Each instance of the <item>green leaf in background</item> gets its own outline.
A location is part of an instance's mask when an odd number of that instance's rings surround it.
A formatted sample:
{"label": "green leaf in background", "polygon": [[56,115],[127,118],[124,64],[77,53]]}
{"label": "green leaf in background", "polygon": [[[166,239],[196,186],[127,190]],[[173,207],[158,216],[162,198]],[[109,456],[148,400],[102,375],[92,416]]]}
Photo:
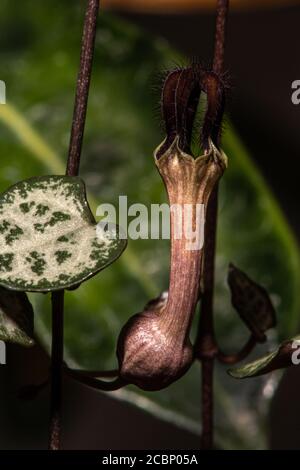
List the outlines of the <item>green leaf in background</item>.
{"label": "green leaf in background", "polygon": [[33,346],[34,342],[33,337],[33,333],[34,315],[32,307],[25,293],[20,292],[16,292],[0,287],[0,340],[15,343],[27,347]]}
{"label": "green leaf in background", "polygon": [[230,263],[228,275],[228,282],[231,292],[231,298],[232,304],[255,338],[259,342],[264,342],[266,338],[265,332],[271,328],[276,327],[276,316],[275,311],[267,291],[248,277],[245,273]]}
{"label": "green leaf in background", "polygon": [[125,249],[127,241],[118,237],[117,228],[109,224],[109,230],[105,230],[96,224],[87,202],[84,182],[80,178],[63,176],[36,177],[17,183],[0,196],[0,284],[12,289],[26,291],[45,292],[74,287],[90,278],[116,260]]}
{"label": "green leaf in background", "polygon": [[[43,2],[36,0],[24,0],[16,7],[11,0],[2,0],[0,4],[0,60],[3,65],[0,78],[6,82],[8,104],[0,107],[0,190],[4,190],[18,180],[49,173],[62,173],[65,166],[73,108],[75,81],[77,76],[84,6],[80,0],[54,0]],[[128,205],[136,202],[146,204],[166,202],[166,193],[153,161],[153,151],[162,140],[156,111],[160,96],[152,91],[159,73],[182,59],[164,41],[150,37],[129,24],[101,12],[98,25],[95,56],[83,153],[81,175],[86,183],[91,207],[102,201],[118,205],[118,195],[128,195]],[[226,282],[228,262],[232,261],[269,292],[278,315],[278,339],[294,336],[297,330],[300,307],[299,287],[300,281],[300,264],[297,244],[273,196],[232,127],[227,124],[222,144],[228,157],[228,169],[221,182],[215,305],[217,335],[223,349],[238,350],[250,334],[233,312]],[[169,243],[165,240],[129,240],[128,248],[116,263],[66,296],[65,335],[65,356],[71,366],[92,369],[115,369],[117,365],[115,350],[118,334],[125,322],[149,300],[168,288],[169,258]],[[215,375],[217,444],[225,448],[263,448],[267,443],[264,422],[268,399],[263,392],[266,378],[238,382],[229,377],[224,367],[219,367]],[[146,411],[200,433],[200,368],[196,362],[187,375],[164,391],[145,394],[132,386],[110,395],[130,402]],[[49,346],[50,320],[49,299],[35,293],[31,297],[35,306],[37,331],[45,346]],[[258,346],[257,354],[264,354],[265,346]]]}
{"label": "green leaf in background", "polygon": [[295,351],[299,357],[299,355],[296,350],[300,345],[300,335],[299,335],[289,340],[284,341],[277,349],[270,353],[250,363],[244,365],[240,367],[236,368],[229,369],[228,372],[232,377],[239,379],[254,377],[261,375],[266,374],[275,370],[289,367],[298,364],[293,364],[292,359],[292,355]]}

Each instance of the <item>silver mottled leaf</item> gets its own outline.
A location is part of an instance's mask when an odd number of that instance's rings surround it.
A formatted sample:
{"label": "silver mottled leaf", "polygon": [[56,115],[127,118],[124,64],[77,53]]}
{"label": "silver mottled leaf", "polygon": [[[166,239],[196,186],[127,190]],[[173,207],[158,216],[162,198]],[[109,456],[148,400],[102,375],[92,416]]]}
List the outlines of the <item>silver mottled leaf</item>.
{"label": "silver mottled leaf", "polygon": [[25,293],[13,291],[0,287],[0,340],[19,344],[25,346],[31,346],[34,344],[33,335],[33,326],[34,316],[32,307]]}
{"label": "silver mottled leaf", "polygon": [[[275,370],[289,367],[293,365],[298,365],[300,353],[299,351],[300,345],[300,335],[299,335],[289,340],[285,341],[274,351],[250,363],[244,365],[238,368],[231,368],[228,372],[232,377],[240,379],[245,378],[253,377],[269,373]],[[297,363],[293,364],[293,353],[296,354]]]}
{"label": "silver mottled leaf", "polygon": [[115,226],[110,225],[108,230],[98,229],[86,199],[85,186],[82,180],[78,177],[46,176],[29,179],[16,184],[0,196],[0,285],[16,290],[44,292],[73,287],[88,279],[117,259],[126,247],[126,240],[120,239]]}

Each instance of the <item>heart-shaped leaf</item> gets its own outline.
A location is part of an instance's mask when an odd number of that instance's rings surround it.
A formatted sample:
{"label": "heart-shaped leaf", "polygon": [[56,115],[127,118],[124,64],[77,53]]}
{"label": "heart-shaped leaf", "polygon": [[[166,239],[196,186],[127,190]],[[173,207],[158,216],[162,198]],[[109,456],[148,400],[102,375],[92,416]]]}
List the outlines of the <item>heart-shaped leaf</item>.
{"label": "heart-shaped leaf", "polygon": [[33,334],[33,324],[34,318],[33,309],[25,293],[13,291],[0,287],[0,340],[19,344],[26,347],[34,345]]}
{"label": "heart-shaped leaf", "polygon": [[248,277],[245,273],[230,263],[228,275],[228,282],[231,292],[231,300],[233,306],[258,342],[264,342],[266,338],[265,333],[267,330],[276,326],[276,313],[267,291],[261,286]]}
{"label": "heart-shaped leaf", "polygon": [[126,247],[126,240],[118,238],[117,227],[109,225],[109,231],[97,226],[89,207],[86,197],[85,186],[82,180],[77,177],[51,176],[33,178],[17,183],[0,196],[0,285],[16,290],[44,292],[73,287],[88,279],[117,259]]}
{"label": "heart-shaped leaf", "polygon": [[[299,357],[300,355],[299,349],[300,347],[300,335],[299,335],[289,340],[285,341],[274,351],[250,363],[238,368],[231,368],[228,372],[232,377],[240,379],[263,375],[275,370],[289,367],[293,365],[298,365],[300,361]],[[293,353],[295,356],[293,359]]]}

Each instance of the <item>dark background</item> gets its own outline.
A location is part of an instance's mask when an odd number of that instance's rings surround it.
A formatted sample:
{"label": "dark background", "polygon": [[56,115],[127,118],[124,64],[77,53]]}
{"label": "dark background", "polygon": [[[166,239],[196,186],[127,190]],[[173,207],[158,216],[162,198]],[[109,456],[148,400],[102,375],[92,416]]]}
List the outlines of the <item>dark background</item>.
{"label": "dark background", "polygon": [[[231,77],[232,86],[227,110],[233,123],[273,190],[298,238],[300,229],[298,213],[300,140],[299,129],[300,106],[293,105],[291,101],[291,82],[300,78],[299,47],[300,6],[255,11],[232,12],[229,19],[226,58],[226,65]],[[101,448],[122,449],[199,448],[199,437],[180,430],[145,414],[137,409],[90,390],[86,390],[76,384],[66,381],[65,385],[64,424],[65,435],[64,448],[73,449],[79,448],[92,449]],[[1,439],[1,447],[9,449],[34,448],[45,448],[47,440],[48,410],[48,388],[33,402],[21,402],[16,395],[18,388],[25,383],[42,381],[48,359],[37,347],[27,351],[11,344],[8,348],[8,366],[0,368],[0,393]],[[119,13],[124,17],[153,33],[163,36],[175,47],[188,56],[196,56],[208,64],[212,53],[214,26],[214,14],[202,13],[166,15]],[[295,367],[286,373],[273,401],[271,412],[271,429],[270,448],[300,448],[300,424],[296,417],[300,415],[300,381],[298,372]],[[77,411],[75,417],[72,412],[75,402]],[[13,419],[15,414],[19,420]]]}

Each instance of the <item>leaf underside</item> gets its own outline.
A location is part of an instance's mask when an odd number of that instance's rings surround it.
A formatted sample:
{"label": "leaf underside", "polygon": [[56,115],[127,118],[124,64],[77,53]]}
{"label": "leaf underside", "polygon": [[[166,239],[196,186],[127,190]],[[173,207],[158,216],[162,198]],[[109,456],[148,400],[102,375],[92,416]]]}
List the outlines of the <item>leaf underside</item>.
{"label": "leaf underside", "polygon": [[240,379],[253,377],[263,375],[276,370],[289,367],[293,365],[292,358],[292,354],[296,351],[296,347],[300,347],[300,335],[299,335],[291,339],[283,342],[277,349],[270,353],[256,360],[241,367],[237,368],[231,368],[228,372],[232,377]]}
{"label": "leaf underside", "polygon": [[258,342],[262,342],[266,339],[265,334],[267,330],[276,326],[276,313],[267,291],[263,287],[252,280],[246,274],[231,263],[229,266],[228,278],[228,282],[231,292],[231,298],[232,304],[238,313],[240,317],[255,337]]}
{"label": "leaf underside", "polygon": [[44,292],[74,287],[94,275],[117,259],[126,247],[126,240],[118,238],[117,227],[110,224],[109,230],[106,231],[97,226],[89,207],[86,197],[85,186],[82,180],[77,177],[53,176],[46,176],[28,179],[13,186],[0,196],[0,284],[13,290]]}
{"label": "leaf underside", "polygon": [[19,344],[28,347],[34,345],[33,334],[33,328],[34,318],[33,309],[25,293],[21,292],[16,292],[0,287],[0,340]]}

